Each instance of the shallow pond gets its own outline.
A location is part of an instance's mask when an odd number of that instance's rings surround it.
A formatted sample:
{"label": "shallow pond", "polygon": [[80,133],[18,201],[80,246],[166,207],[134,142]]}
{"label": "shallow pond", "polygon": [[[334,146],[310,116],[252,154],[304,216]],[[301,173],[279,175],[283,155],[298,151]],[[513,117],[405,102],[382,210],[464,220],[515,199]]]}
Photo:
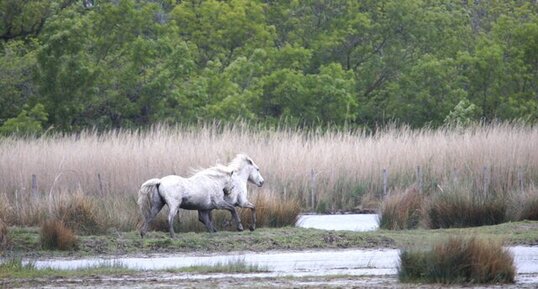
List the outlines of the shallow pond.
{"label": "shallow pond", "polygon": [[[269,277],[288,276],[302,277],[307,276],[348,275],[357,276],[376,276],[394,279],[397,272],[399,250],[391,249],[345,249],[341,250],[325,250],[292,252],[278,251],[258,253],[250,252],[237,252],[213,254],[187,254],[165,255],[151,255],[143,257],[100,258],[74,259],[26,260],[33,263],[38,268],[76,269],[99,266],[105,264],[120,264],[125,267],[140,270],[156,270],[175,269],[194,266],[208,266],[231,263],[239,261],[258,266],[262,269],[267,269],[267,273],[235,274],[234,278],[241,276]],[[355,214],[346,215],[302,215],[296,225],[300,227],[333,230],[371,231],[378,229],[378,216],[374,214],[359,215]],[[519,284],[538,284],[538,247],[513,246],[508,249],[513,253],[518,275],[516,279]],[[200,274],[188,274],[188,279],[207,278],[216,275]],[[230,276],[224,273],[216,276]]]}
{"label": "shallow pond", "polygon": [[296,225],[297,227],[321,229],[324,230],[338,230],[361,231],[373,231],[378,229],[379,227],[378,221],[379,217],[377,214],[345,214],[341,215],[300,215]]}
{"label": "shallow pond", "polygon": [[[186,254],[181,254],[170,256],[157,255],[145,257],[104,258],[77,259],[75,260],[57,259],[32,261],[37,268],[72,269],[78,269],[97,266],[104,264],[120,264],[125,267],[138,270],[156,270],[175,269],[193,266],[205,265],[207,266],[237,262],[238,260],[268,270],[268,273],[255,273],[257,277],[291,276],[299,277],[306,276],[348,275],[363,276],[379,276],[396,274],[399,260],[399,250],[393,249],[355,249],[347,250],[333,250],[290,252],[242,253],[238,252],[226,254],[204,254],[200,255]],[[515,246],[508,249],[513,253],[518,275],[516,279],[519,284],[538,282],[538,247]]]}

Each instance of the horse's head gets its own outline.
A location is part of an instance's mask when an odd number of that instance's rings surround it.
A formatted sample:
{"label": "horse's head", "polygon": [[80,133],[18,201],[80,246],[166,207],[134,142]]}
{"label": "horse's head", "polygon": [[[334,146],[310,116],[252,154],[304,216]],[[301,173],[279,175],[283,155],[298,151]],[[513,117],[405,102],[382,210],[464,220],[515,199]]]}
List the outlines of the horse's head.
{"label": "horse's head", "polygon": [[248,175],[248,181],[253,184],[258,185],[256,186],[261,187],[264,183],[264,179],[261,174],[259,168],[254,162],[251,158],[244,154],[241,154],[237,156],[242,159],[243,163],[243,167],[244,168],[240,169]]}

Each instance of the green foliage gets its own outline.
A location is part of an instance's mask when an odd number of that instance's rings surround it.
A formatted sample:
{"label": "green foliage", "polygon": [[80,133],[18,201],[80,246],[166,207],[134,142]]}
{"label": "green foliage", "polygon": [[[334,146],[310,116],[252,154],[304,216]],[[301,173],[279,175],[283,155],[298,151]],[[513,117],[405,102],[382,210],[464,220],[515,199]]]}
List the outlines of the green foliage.
{"label": "green foliage", "polygon": [[47,114],[45,108],[42,104],[36,104],[32,109],[28,110],[28,106],[25,105],[22,111],[17,117],[8,119],[0,128],[0,135],[16,135],[23,136],[38,135],[43,132],[43,125],[47,120]]}
{"label": "green foliage", "polygon": [[448,126],[465,127],[470,125],[476,122],[478,117],[478,107],[466,99],[462,99],[446,117],[443,123]]}
{"label": "green foliage", "polygon": [[[212,120],[233,121],[237,119],[275,123],[284,120],[292,124],[311,125],[320,124],[370,126],[393,122],[419,127],[427,125],[436,127],[458,119],[481,119],[485,121],[520,119],[533,124],[538,118],[538,65],[538,5],[532,1],[428,1],[422,0],[400,1],[250,1],[244,0],[222,1],[174,1],[132,0],[98,1],[89,9],[80,1],[4,0],[0,5],[0,124],[22,112],[24,105],[44,104],[48,118],[43,127],[52,126],[61,131],[76,131],[94,126],[99,129],[147,126],[157,122],[184,123]],[[475,106],[472,113],[462,111],[469,108],[465,99]]]}

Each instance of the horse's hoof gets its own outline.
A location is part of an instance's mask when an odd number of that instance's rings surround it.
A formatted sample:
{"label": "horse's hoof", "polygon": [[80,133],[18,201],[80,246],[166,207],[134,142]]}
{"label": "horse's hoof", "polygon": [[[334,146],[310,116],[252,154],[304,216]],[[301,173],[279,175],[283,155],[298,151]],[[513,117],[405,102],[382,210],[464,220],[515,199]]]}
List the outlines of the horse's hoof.
{"label": "horse's hoof", "polygon": [[254,231],[255,230],[255,226],[251,225],[250,224],[249,229],[250,231]]}
{"label": "horse's hoof", "polygon": [[244,230],[242,226],[240,226],[236,229],[240,232],[242,232]]}

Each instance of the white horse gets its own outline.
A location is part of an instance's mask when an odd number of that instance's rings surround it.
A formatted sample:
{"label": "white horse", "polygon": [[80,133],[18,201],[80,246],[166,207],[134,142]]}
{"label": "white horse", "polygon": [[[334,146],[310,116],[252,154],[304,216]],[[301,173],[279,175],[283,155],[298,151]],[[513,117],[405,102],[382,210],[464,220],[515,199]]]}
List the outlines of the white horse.
{"label": "white horse", "polygon": [[[252,208],[254,223],[256,219],[254,205],[248,201],[247,196],[246,183],[249,181],[261,187],[265,181],[259,172],[259,168],[255,165],[251,158],[244,154],[238,154],[228,166],[218,165],[214,167],[199,171],[189,178],[184,178],[180,176],[172,175],[159,179],[151,179],[145,182],[141,187],[138,194],[138,203],[143,219],[143,224],[139,232],[143,238],[150,222],[159,212],[166,203],[169,208],[168,220],[170,236],[174,238],[173,221],[179,209],[198,210],[199,219],[211,233],[216,231],[213,225],[211,211],[215,209],[225,209],[230,211],[239,231],[243,229],[238,215],[234,206]],[[254,224],[251,229],[255,228]]]}

